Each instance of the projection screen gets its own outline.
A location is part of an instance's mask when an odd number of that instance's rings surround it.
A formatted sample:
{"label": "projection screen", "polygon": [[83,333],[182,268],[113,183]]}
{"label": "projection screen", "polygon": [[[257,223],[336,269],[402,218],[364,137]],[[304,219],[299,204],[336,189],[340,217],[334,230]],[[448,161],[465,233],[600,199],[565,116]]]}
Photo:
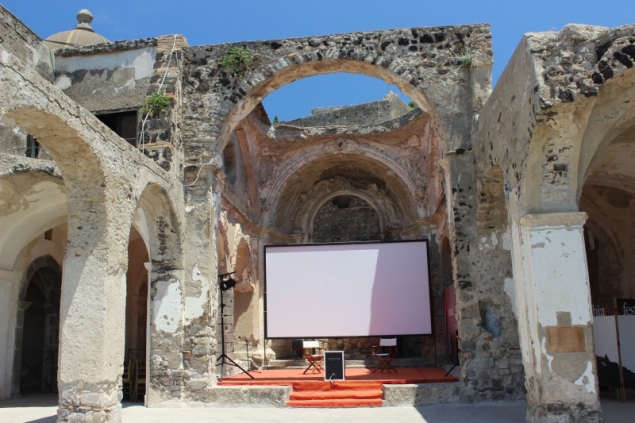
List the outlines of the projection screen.
{"label": "projection screen", "polygon": [[427,245],[427,241],[407,241],[407,242],[265,246],[265,337],[270,338],[317,338],[432,334]]}

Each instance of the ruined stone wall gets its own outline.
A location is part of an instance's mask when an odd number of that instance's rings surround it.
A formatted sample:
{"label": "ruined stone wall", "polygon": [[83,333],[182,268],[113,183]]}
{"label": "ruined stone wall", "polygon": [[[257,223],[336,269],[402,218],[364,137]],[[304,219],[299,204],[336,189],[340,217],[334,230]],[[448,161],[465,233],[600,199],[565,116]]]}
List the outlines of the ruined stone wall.
{"label": "ruined stone wall", "polygon": [[382,236],[380,225],[376,211],[365,201],[355,196],[337,196],[323,205],[316,214],[313,224],[313,241],[317,243],[324,243],[381,240]]}
{"label": "ruined stone wall", "polygon": [[183,103],[182,86],[183,70],[182,49],[188,45],[186,39],[178,34],[171,36],[162,36],[157,38],[157,53],[153,67],[153,71],[146,95],[151,95],[157,92],[161,92],[171,98],[171,107],[157,116],[144,115],[140,127],[140,146],[146,155],[151,158],[164,169],[173,172],[179,179],[183,172],[183,142],[180,128],[183,122]]}
{"label": "ruined stone wall", "polygon": [[[598,421],[599,417],[592,341],[589,279],[586,266],[583,230],[586,214],[576,212],[585,179],[589,178],[604,185],[614,183],[604,174],[592,174],[597,169],[615,166],[615,162],[593,161],[601,145],[607,146],[626,129],[633,117],[633,108],[626,103],[633,75],[628,70],[633,64],[633,25],[612,29],[569,24],[558,33],[526,34],[480,115],[474,138],[477,183],[487,187],[490,168],[501,166],[512,249],[516,314],[525,370],[529,417],[538,423],[565,416],[575,422]],[[564,339],[557,336],[579,338],[575,346],[564,346]],[[632,176],[624,174],[619,179],[630,187]],[[489,257],[475,262],[478,267],[493,261]],[[618,165],[614,171],[628,173]]]}
{"label": "ruined stone wall", "polygon": [[55,85],[71,98],[94,113],[125,110],[138,109],[148,93],[151,78],[153,74],[157,50],[157,39],[152,39],[127,41],[99,45],[67,48],[56,51]]}
{"label": "ruined stone wall", "polygon": [[49,48],[42,44],[41,38],[23,23],[9,12],[4,6],[0,5],[0,45],[9,52],[37,71],[41,77],[50,82],[53,81],[53,71],[55,61]]}
{"label": "ruined stone wall", "polygon": [[[15,237],[9,248],[2,248],[0,255],[3,270],[13,271],[16,256],[31,237],[46,229],[43,225],[54,225],[57,214],[67,206],[63,216],[68,219],[68,241],[65,248],[64,273],[61,302],[59,377],[60,401],[60,421],[91,421],[95,416],[108,421],[116,421],[120,418],[119,387],[123,361],[123,336],[126,253],[134,210],[147,185],[156,187],[150,196],[154,202],[150,209],[159,212],[147,221],[153,240],[153,262],[163,265],[168,263],[178,291],[157,291],[153,297],[152,307],[181,302],[179,274],[172,269],[181,268],[179,234],[184,211],[174,202],[181,194],[180,183],[103,125],[88,112],[41,78],[29,67],[3,49],[0,55],[1,84],[0,114],[14,120],[17,126],[34,135],[51,153],[64,176],[65,195],[55,196],[55,191],[47,190],[52,201],[63,200],[52,207],[39,207],[34,203],[26,214],[22,207],[4,206],[2,227],[11,227]],[[0,174],[5,180],[25,175],[33,178],[25,164],[30,160],[4,154]],[[41,226],[34,226],[29,216],[44,216]],[[6,246],[9,232],[3,231],[0,245]],[[182,361],[182,348],[170,348]],[[183,314],[176,313],[178,320],[171,323],[178,329]],[[152,311],[157,320],[161,321],[167,315]],[[158,385],[150,384],[149,391],[158,390]],[[156,333],[154,342],[163,336]]]}
{"label": "ruined stone wall", "polygon": [[[41,38],[0,4],[0,45],[5,49],[38,72],[40,76],[49,81],[53,81],[54,58],[49,48],[42,44]],[[17,126],[12,120],[5,117],[0,117],[0,152],[24,155],[27,145],[27,134]]]}
{"label": "ruined stone wall", "polygon": [[354,106],[313,109],[312,116],[281,122],[286,125],[304,127],[363,126],[374,125],[399,118],[412,111],[396,94],[389,92],[387,96],[383,99],[378,101],[366,103]]}
{"label": "ruined stone wall", "polygon": [[[471,115],[474,96],[478,96],[477,91],[488,89],[490,79],[477,71],[469,82],[462,64],[466,62],[467,51],[473,52],[468,58],[473,69],[491,69],[490,28],[486,25],[463,26],[383,31],[224,45],[196,47],[186,49],[187,65],[186,90],[188,94],[186,129],[185,135],[190,141],[185,149],[188,163],[194,164],[207,162],[221,152],[236,124],[270,92],[287,83],[300,78],[330,71],[354,72],[379,77],[398,86],[404,93],[439,117],[448,143],[443,149],[466,148],[470,143]],[[218,65],[218,61],[233,48],[245,48],[253,55],[254,63],[246,69],[233,71]]]}

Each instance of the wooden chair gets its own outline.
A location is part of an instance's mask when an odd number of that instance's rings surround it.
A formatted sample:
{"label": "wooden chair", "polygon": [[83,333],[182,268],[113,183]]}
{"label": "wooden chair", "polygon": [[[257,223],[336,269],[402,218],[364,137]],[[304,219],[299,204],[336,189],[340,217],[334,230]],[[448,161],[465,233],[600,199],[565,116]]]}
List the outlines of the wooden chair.
{"label": "wooden chair", "polygon": [[317,340],[311,341],[303,341],[303,357],[310,363],[303,373],[304,375],[311,369],[313,369],[313,372],[322,372],[322,364],[324,357],[323,349]]}
{"label": "wooden chair", "polygon": [[379,370],[383,373],[384,370],[390,371],[393,370],[397,373],[397,369],[392,366],[391,362],[397,355],[397,338],[381,338],[378,346],[373,346],[372,349],[371,355],[377,362],[377,368],[372,372],[374,373]]}
{"label": "wooden chair", "polygon": [[128,400],[132,399],[134,382],[133,380],[136,373],[135,364],[135,360],[131,359],[127,359],[124,363],[124,369],[122,377],[122,384],[123,398]]}

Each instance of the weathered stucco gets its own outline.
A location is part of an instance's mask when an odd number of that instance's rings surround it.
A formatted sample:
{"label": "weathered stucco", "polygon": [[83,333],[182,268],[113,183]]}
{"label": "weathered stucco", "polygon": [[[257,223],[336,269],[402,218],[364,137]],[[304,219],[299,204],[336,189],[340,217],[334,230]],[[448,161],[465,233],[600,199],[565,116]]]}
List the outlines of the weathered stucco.
{"label": "weathered stucco", "polygon": [[[224,293],[226,350],[231,357],[257,365],[291,357],[290,340],[265,340],[263,245],[343,241],[428,239],[434,335],[402,339],[408,359],[423,365],[448,365],[442,291],[451,284],[455,289],[461,383],[445,390],[404,387],[388,395],[389,404],[471,401],[527,397],[527,422],[601,422],[591,309],[592,301],[635,293],[633,251],[635,84],[635,25],[611,29],[572,24],[557,32],[525,35],[493,92],[490,88],[492,55],[488,25],[406,29],[191,47],[181,35],[56,50],[55,74],[42,40],[0,6],[0,294],[0,400],[20,393],[20,363],[25,330],[30,320],[28,294],[33,276],[40,269],[52,278],[42,287],[47,307],[47,349],[58,349],[59,422],[120,421],[123,362],[135,349],[147,367],[145,404],[156,407],[235,402],[281,405],[289,391],[240,390],[217,388],[220,334],[218,274],[232,273],[237,287]],[[316,111],[311,117],[273,125],[260,102],[267,94],[299,78],[330,72],[363,73],[396,85],[419,106],[411,111],[395,97],[359,106]],[[137,139],[123,140],[90,113],[132,112],[138,123]],[[343,348],[349,357],[364,358],[374,339],[323,339],[332,348]],[[171,107],[155,116],[144,116],[138,109],[146,96],[159,91],[171,97]],[[253,64],[237,71],[222,66],[220,58],[238,46],[253,56]],[[36,139],[44,148],[32,158],[25,157],[28,139]]]}

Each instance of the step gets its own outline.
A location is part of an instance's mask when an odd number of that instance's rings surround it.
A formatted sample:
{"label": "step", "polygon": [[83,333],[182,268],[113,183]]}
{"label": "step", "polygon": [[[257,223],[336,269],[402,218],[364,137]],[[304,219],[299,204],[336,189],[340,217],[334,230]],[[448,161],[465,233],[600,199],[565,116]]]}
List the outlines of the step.
{"label": "step", "polygon": [[327,391],[305,392],[292,392],[290,396],[290,400],[316,400],[339,399],[381,399],[383,394],[383,389],[376,389],[374,390],[339,390]]}
{"label": "step", "polygon": [[337,400],[335,399],[313,400],[291,400],[287,402],[287,406],[292,407],[321,408],[343,408],[366,407],[381,407],[383,403],[381,398],[377,399],[341,399]]}
{"label": "step", "polygon": [[382,383],[376,381],[342,382],[335,382],[332,384],[328,382],[318,381],[311,382],[310,380],[306,382],[298,382],[292,383],[294,393],[295,392],[305,392],[328,391],[344,391],[367,390],[382,390]]}

